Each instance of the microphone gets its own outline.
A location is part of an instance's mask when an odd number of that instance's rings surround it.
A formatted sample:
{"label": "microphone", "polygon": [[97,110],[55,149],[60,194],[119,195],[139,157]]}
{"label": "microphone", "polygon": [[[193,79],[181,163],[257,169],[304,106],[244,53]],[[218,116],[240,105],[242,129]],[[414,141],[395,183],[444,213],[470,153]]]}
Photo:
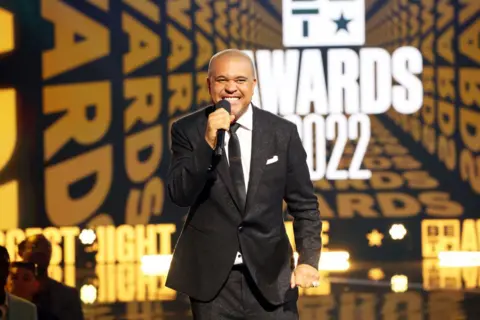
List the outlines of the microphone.
{"label": "microphone", "polygon": [[[222,156],[225,142],[225,130],[220,128],[217,132],[217,142],[215,150],[215,155],[218,156]],[[231,105],[229,101],[225,100],[221,100],[215,107],[215,110],[221,108],[225,109],[230,115],[231,109]]]}

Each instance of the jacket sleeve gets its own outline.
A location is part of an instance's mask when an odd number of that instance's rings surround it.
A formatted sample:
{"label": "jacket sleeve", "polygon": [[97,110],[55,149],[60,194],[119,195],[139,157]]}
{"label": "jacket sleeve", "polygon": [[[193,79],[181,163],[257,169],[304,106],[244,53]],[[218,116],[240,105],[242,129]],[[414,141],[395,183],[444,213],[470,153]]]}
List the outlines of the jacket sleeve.
{"label": "jacket sleeve", "polygon": [[203,138],[199,139],[200,141],[197,146],[193,147],[190,141],[176,122],[172,124],[171,133],[171,143],[172,155],[171,162],[168,174],[168,190],[171,200],[177,205],[181,207],[187,207],[192,206],[205,185],[209,176],[209,169],[212,162],[213,150]]}
{"label": "jacket sleeve", "polygon": [[310,177],[308,166],[306,160],[306,153],[298,133],[296,126],[292,126],[292,128],[288,150],[287,178],[284,198],[287,204],[288,211],[294,218],[293,224],[296,249],[299,255],[298,264],[307,264],[317,269],[318,268],[322,244],[321,237],[322,224],[318,207],[318,203]]}

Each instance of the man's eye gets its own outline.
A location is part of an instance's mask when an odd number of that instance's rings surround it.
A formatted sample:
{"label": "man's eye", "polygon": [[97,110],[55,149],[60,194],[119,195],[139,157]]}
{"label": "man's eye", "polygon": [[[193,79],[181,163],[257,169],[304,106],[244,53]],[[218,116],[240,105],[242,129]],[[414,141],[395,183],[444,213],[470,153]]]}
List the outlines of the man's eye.
{"label": "man's eye", "polygon": [[247,80],[243,79],[238,79],[237,82],[239,83],[243,83]]}

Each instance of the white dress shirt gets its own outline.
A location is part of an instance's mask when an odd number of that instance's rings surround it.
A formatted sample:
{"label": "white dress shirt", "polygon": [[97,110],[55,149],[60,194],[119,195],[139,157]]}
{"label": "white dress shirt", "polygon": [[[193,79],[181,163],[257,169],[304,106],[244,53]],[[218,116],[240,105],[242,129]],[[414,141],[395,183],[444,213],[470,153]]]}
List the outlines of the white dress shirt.
{"label": "white dress shirt", "polygon": [[[241,153],[241,159],[244,177],[246,191],[248,194],[248,188],[250,169],[250,165],[252,149],[252,140],[253,118],[253,111],[251,103],[247,110],[236,122],[240,125],[236,132],[239,140]],[[225,152],[228,162],[228,144],[230,137],[229,132],[225,132]],[[242,264],[243,260],[240,252],[238,252],[235,260],[234,264]]]}

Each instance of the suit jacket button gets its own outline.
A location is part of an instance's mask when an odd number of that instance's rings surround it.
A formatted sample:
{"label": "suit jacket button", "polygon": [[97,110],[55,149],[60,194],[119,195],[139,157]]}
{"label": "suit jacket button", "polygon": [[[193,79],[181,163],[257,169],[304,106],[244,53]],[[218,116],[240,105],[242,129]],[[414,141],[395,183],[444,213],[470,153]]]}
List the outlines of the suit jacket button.
{"label": "suit jacket button", "polygon": [[243,227],[244,226],[239,226],[238,229],[240,231],[242,231]]}

